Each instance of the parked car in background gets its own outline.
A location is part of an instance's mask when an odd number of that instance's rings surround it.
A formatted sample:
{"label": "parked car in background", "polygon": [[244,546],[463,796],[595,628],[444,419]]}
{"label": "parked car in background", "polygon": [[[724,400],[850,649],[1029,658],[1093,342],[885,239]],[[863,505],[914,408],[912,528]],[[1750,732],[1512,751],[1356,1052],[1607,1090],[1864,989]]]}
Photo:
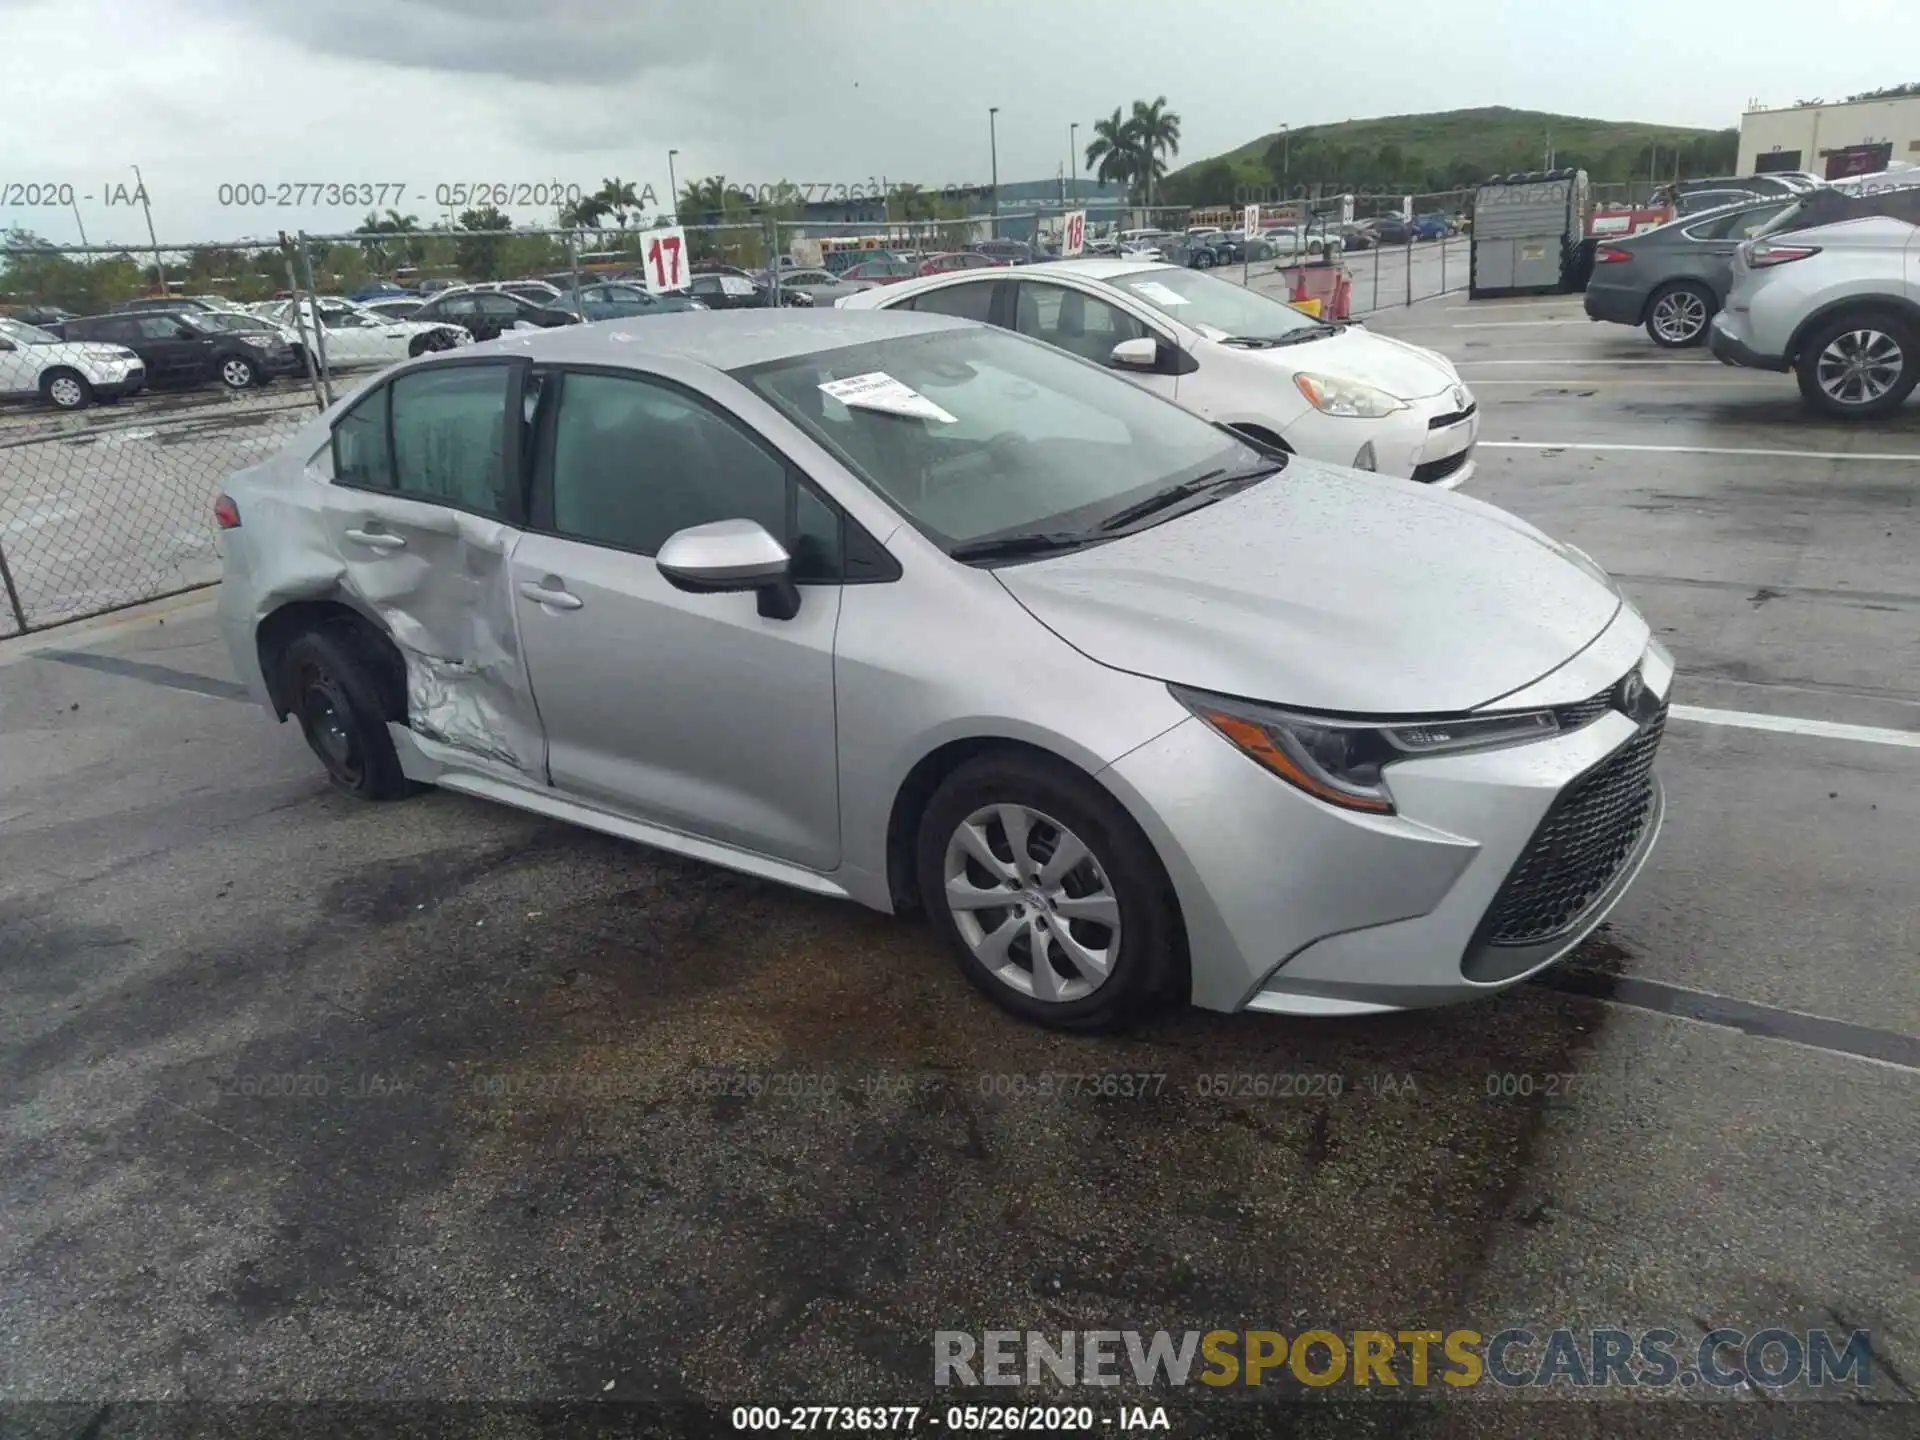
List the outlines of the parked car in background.
{"label": "parked car in background", "polygon": [[[688,295],[710,309],[719,310],[771,308],[775,300],[771,286],[756,284],[750,276],[696,271],[691,275],[687,289]],[[812,305],[811,297],[803,291],[783,291],[780,296],[781,306],[802,307]]]}
{"label": "parked car in background", "polygon": [[1017,265],[1031,263],[1034,258],[1034,247],[1028,242],[1020,240],[997,238],[973,242],[966,247],[968,251],[985,256],[1004,264]]}
{"label": "parked car in background", "polygon": [[1379,216],[1364,222],[1371,231],[1378,246],[1403,246],[1409,244],[1413,237],[1412,226],[1397,216]]}
{"label": "parked car in background", "polygon": [[429,296],[453,288],[461,288],[465,282],[445,277],[436,277],[421,280],[416,287],[418,293],[422,296]]}
{"label": "parked car in background", "polygon": [[678,294],[651,295],[642,284],[609,282],[584,285],[577,291],[563,291],[551,302],[554,308],[583,314],[587,322],[704,310],[711,308],[700,299]]}
{"label": "parked car in background", "polygon": [[944,274],[962,270],[987,268],[1006,265],[1008,262],[977,251],[960,251],[956,252],[937,252],[923,259],[918,266],[918,273],[922,275]]}
{"label": "parked car in background", "polygon": [[537,305],[548,306],[560,292],[560,287],[540,279],[519,279],[521,280],[474,282],[463,287],[471,291],[505,293],[530,301]]}
{"label": "parked car in background", "polygon": [[1267,295],[1189,268],[1127,259],[1093,259],[953,277],[935,277],[848,297],[838,304],[847,309],[905,309],[953,315],[1007,328],[1069,351],[1275,449],[1452,489],[1472,477],[1478,426],[1477,404],[1450,361],[1437,353],[1351,325],[1325,323]]}
{"label": "parked car in background", "polygon": [[1413,237],[1416,241],[1443,239],[1454,233],[1452,223],[1447,216],[1430,213],[1415,216],[1410,226]]}
{"label": "parked car in background", "polygon": [[13,319],[0,317],[0,398],[16,400],[38,398],[62,410],[79,410],[97,401],[113,401],[141,390],[146,382],[145,366],[137,353],[124,345],[96,340],[65,340],[35,326]]}
{"label": "parked car in background", "polygon": [[74,317],[72,312],[58,306],[40,305],[0,306],[0,318],[6,318],[34,327],[46,327],[60,324]]}
{"label": "parked car in background", "polygon": [[196,320],[209,328],[233,334],[267,336],[286,344],[293,352],[296,362],[294,369],[296,373],[305,374],[306,366],[301,339],[297,331],[290,325],[262,315],[238,311],[211,311],[196,313]]}
{"label": "parked car in background", "polygon": [[476,341],[490,340],[518,327],[547,328],[580,323],[579,317],[569,311],[537,303],[509,292],[472,288],[439,292],[414,314],[413,323],[450,324],[462,328]]}
{"label": "parked car in background", "polygon": [[225,332],[209,324],[193,311],[164,310],[145,313],[118,313],[73,319],[63,326],[62,333],[67,340],[123,347],[138,355],[145,370],[147,388],[190,386],[216,380],[235,392],[262,385],[300,368],[300,360],[291,346],[273,335]]}
{"label": "parked car in background", "polygon": [[1656,344],[1669,349],[1704,344],[1713,316],[1723,307],[1732,281],[1733,258],[1738,246],[1784,212],[1792,200],[1777,198],[1671,222],[1629,237],[1601,240],[1595,245],[1594,266],[1584,294],[1584,310],[1593,319],[1627,325],[1643,325]]}
{"label": "parked car in background", "polygon": [[[329,368],[350,368],[362,365],[383,365],[433,350],[447,349],[473,342],[470,333],[455,323],[392,319],[341,297],[323,296],[316,301],[303,301],[305,321],[310,330],[317,323],[325,327],[326,362]],[[266,311],[266,317],[287,327],[295,344],[299,339],[292,302],[282,302]]]}
{"label": "parked car in background", "polygon": [[370,312],[390,320],[405,320],[411,318],[424,302],[424,298],[417,295],[403,296],[362,302],[364,308]]}
{"label": "parked car in background", "polygon": [[114,307],[114,313],[177,312],[206,312],[218,310],[238,310],[242,308],[237,303],[220,296],[182,296],[143,297],[129,300]]}
{"label": "parked car in background", "polygon": [[1342,251],[1354,251],[1372,249],[1376,243],[1373,233],[1363,226],[1356,224],[1342,224],[1330,230],[1329,234],[1339,242]]}
{"label": "parked car in background", "polygon": [[1736,252],[1727,303],[1714,317],[1708,338],[1712,354],[1728,363],[1795,374],[1804,403],[1819,413],[1842,418],[1874,418],[1896,411],[1920,383],[1920,187],[1849,192],[1828,188],[1806,192]]}
{"label": "parked car in background", "polygon": [[1207,269],[1228,263],[1237,258],[1235,250],[1222,230],[1213,229],[1187,233],[1185,237],[1186,264],[1192,268]]}
{"label": "parked car in background", "polygon": [[877,282],[849,279],[843,275],[837,276],[825,269],[796,267],[783,272],[780,281],[783,292],[790,290],[806,294],[815,306],[831,306],[844,296],[869,288]]}
{"label": "parked car in background", "polygon": [[919,268],[909,261],[893,256],[880,256],[863,261],[841,272],[841,281],[861,283],[868,286],[878,285],[885,286],[916,278]]}
{"label": "parked car in background", "polygon": [[[233,475],[216,504],[224,568],[217,619],[235,675],[274,718],[293,718],[335,789],[374,802],[431,783],[887,913],[922,910],[969,981],[1018,1018],[1071,1031],[1116,1029],[1169,1006],[1340,1017],[1464,1001],[1514,986],[1572,951],[1622,899],[1656,843],[1665,804],[1654,766],[1674,675],[1673,659],[1602,569],[1503,510],[1261,448],[1040,343],[940,316],[828,313],[798,316],[664,316],[619,341],[605,328],[538,335],[513,355],[413,361],[297,432],[279,454]],[[461,813],[436,809],[412,823],[459,827]],[[1182,268],[1166,283],[1221,283]]]}
{"label": "parked car in background", "polygon": [[1662,187],[1653,194],[1654,204],[1670,207],[1677,219],[1768,199],[1789,199],[1823,187],[1824,182],[1797,172],[1777,172],[1749,176],[1693,179]]}

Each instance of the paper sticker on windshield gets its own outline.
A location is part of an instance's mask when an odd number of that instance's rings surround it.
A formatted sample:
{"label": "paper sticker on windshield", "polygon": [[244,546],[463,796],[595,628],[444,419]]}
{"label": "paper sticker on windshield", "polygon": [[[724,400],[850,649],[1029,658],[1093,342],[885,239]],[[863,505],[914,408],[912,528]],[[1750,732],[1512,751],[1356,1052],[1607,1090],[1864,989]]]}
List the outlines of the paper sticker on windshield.
{"label": "paper sticker on windshield", "polygon": [[902,382],[884,372],[871,372],[860,376],[823,383],[819,387],[824,393],[850,407],[856,406],[898,415],[957,424],[957,418]]}
{"label": "paper sticker on windshield", "polygon": [[1186,298],[1157,281],[1147,281],[1131,284],[1129,288],[1156,304],[1163,307],[1184,305],[1190,303]]}

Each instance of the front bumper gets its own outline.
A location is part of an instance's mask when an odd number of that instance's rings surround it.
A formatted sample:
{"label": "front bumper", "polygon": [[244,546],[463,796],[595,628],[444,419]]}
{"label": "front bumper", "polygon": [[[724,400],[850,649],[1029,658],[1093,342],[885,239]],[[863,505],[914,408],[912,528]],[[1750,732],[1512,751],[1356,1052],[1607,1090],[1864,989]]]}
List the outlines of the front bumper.
{"label": "front bumper", "polygon": [[1747,333],[1746,314],[1723,309],[1715,315],[1708,333],[1708,348],[1712,354],[1726,364],[1775,372],[1784,372],[1792,368],[1784,356],[1765,354],[1753,348]]}
{"label": "front bumper", "polygon": [[89,380],[97,399],[114,400],[128,397],[144,389],[146,384],[146,372],[143,364],[135,363],[127,366],[107,367],[100,372],[100,378]]}
{"label": "front bumper", "polygon": [[[1623,712],[1613,710],[1548,740],[1509,748],[1400,763],[1389,774],[1399,813],[1381,817],[1327,807],[1269,775],[1197,719],[1181,725],[1116,762],[1101,776],[1140,819],[1172,877],[1188,930],[1193,1003],[1203,1008],[1317,1015],[1357,1014],[1439,1005],[1495,993],[1550,965],[1579,943],[1617,905],[1653,849],[1664,811],[1656,778],[1638,830],[1619,838],[1625,852],[1610,862],[1604,883],[1566,923],[1523,943],[1488,946],[1489,912],[1508,918],[1514,908],[1508,880],[1525,856],[1532,874],[1542,862],[1532,843],[1570,789],[1658,742]],[[1672,660],[1629,610],[1591,649],[1623,676],[1635,661],[1621,646],[1634,641],[1649,691],[1664,703],[1671,689]],[[1593,684],[1592,664],[1571,662],[1552,678],[1564,688]]]}
{"label": "front bumper", "polygon": [[1455,408],[1450,392],[1406,402],[1407,408],[1373,420],[1328,416],[1314,410],[1296,420],[1282,435],[1297,452],[1331,463],[1353,466],[1364,449],[1371,447],[1374,471],[1443,489],[1456,489],[1472,477],[1480,418],[1476,403],[1470,399],[1465,409]]}

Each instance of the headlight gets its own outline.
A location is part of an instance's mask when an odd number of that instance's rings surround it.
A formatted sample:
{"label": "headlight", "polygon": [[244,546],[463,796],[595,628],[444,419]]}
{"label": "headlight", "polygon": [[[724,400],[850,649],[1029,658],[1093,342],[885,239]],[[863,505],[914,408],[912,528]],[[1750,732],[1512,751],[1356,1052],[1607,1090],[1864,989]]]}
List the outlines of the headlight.
{"label": "headlight", "polygon": [[131,351],[114,347],[84,349],[82,353],[85,358],[91,361],[106,363],[126,363],[136,360],[137,356]]}
{"label": "headlight", "polygon": [[1558,731],[1557,717],[1545,710],[1471,716],[1388,725],[1334,717],[1299,715],[1269,706],[1168,686],[1172,694],[1197,717],[1248,756],[1306,794],[1342,808],[1381,814],[1394,814],[1395,806],[1384,772],[1393,762],[1412,758],[1505,746],[1544,738]]}
{"label": "headlight", "polygon": [[1294,377],[1296,386],[1309,403],[1324,414],[1352,418],[1381,418],[1407,407],[1404,402],[1376,388],[1331,376],[1301,372]]}

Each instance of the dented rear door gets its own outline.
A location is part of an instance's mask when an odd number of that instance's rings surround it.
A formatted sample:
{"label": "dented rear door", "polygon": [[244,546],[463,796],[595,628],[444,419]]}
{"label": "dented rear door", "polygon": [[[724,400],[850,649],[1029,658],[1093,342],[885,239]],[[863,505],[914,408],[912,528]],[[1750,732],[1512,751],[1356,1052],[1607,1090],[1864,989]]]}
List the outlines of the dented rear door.
{"label": "dented rear door", "polygon": [[328,546],[341,564],[343,585],[360,608],[379,618],[407,663],[408,726],[422,739],[445,749],[437,758],[486,770],[506,769],[522,780],[545,785],[545,746],[516,629],[509,566],[525,520],[520,411],[528,367],[524,359],[460,359],[408,369],[374,390],[337,423],[332,478],[323,503]]}

